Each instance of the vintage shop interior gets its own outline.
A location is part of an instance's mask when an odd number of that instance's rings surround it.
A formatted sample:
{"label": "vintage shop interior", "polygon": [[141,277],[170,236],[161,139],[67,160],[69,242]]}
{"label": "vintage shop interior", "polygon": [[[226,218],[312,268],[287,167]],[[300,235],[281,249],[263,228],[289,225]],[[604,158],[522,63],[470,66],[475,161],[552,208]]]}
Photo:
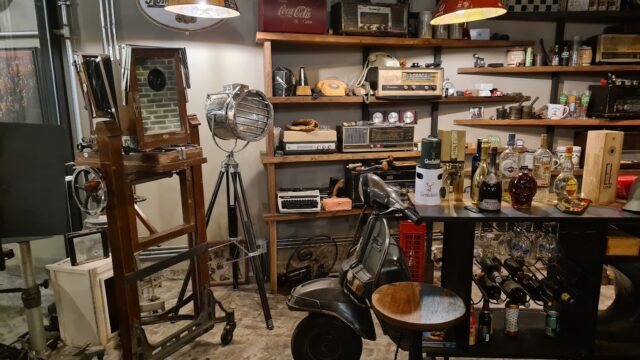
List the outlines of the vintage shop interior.
{"label": "vintage shop interior", "polygon": [[0,359],[276,359],[315,360],[461,358],[591,359],[640,358],[640,161],[640,2],[634,0],[299,0],[0,0]]}

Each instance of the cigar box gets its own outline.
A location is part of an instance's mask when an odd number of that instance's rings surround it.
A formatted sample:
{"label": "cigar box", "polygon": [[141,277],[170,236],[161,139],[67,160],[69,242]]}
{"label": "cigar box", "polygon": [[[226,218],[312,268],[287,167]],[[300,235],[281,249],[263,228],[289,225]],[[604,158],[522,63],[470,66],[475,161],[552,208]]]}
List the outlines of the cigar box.
{"label": "cigar box", "polygon": [[624,133],[619,131],[599,130],[601,131],[588,131],[583,174],[582,197],[590,199],[597,205],[607,205],[615,201],[617,189],[617,180],[620,167],[621,154],[624,137]]}
{"label": "cigar box", "polygon": [[438,130],[438,137],[441,141],[441,162],[460,162],[465,160],[466,131],[454,130]]}

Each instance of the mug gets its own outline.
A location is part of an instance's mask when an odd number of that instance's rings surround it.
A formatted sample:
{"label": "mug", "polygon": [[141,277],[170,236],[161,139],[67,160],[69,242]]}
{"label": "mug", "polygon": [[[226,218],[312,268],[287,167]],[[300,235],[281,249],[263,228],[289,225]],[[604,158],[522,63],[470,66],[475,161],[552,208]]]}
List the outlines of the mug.
{"label": "mug", "polygon": [[555,120],[564,118],[568,115],[569,111],[569,107],[558,104],[548,104],[547,107],[547,117],[550,119],[555,119]]}

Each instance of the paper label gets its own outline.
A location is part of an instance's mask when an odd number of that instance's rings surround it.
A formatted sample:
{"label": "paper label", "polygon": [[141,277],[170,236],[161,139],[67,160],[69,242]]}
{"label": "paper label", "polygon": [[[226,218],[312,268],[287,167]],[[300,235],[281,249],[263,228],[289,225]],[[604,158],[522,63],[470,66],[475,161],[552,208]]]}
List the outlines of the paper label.
{"label": "paper label", "polygon": [[571,197],[577,192],[577,186],[578,188],[577,181],[572,179],[566,183],[566,187],[565,191],[568,196]]}

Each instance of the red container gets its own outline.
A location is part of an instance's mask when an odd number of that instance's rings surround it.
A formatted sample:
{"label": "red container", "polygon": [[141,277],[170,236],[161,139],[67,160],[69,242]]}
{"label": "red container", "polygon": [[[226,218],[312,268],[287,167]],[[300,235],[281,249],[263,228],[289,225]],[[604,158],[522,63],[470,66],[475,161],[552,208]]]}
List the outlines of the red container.
{"label": "red container", "polygon": [[623,199],[627,199],[629,195],[630,188],[632,184],[638,176],[634,175],[619,175],[617,181],[617,198]]}
{"label": "red container", "polygon": [[308,33],[315,34],[325,34],[327,30],[327,21],[328,13],[326,0],[259,0],[259,30],[266,32]]}
{"label": "red container", "polygon": [[426,224],[422,224],[418,226],[411,222],[407,221],[401,221],[400,225],[399,240],[399,245],[403,252],[407,262],[412,281],[419,282],[423,282],[424,280],[425,257],[426,245]]}

